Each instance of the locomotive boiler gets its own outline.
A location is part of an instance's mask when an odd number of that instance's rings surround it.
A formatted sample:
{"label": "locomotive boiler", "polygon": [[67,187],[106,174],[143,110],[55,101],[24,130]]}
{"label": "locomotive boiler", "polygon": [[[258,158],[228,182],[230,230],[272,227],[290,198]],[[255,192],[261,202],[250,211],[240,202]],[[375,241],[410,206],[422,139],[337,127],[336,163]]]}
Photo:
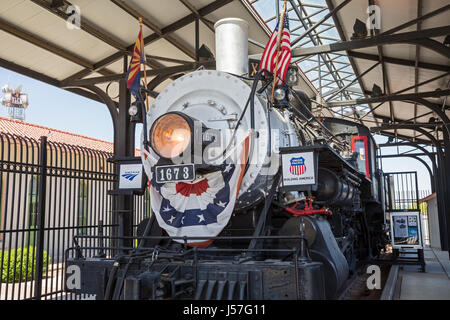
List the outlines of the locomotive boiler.
{"label": "locomotive boiler", "polygon": [[[310,99],[298,87],[298,71],[294,65],[289,68],[286,82],[273,88],[273,80],[270,74],[262,70],[250,76],[248,70],[248,25],[244,20],[229,18],[216,22],[216,70],[200,69],[177,78],[159,93],[146,114],[142,136],[142,162],[147,177],[152,215],[138,224],[134,247],[109,257],[71,257],[67,259],[67,291],[96,294],[99,299],[336,299],[342,291],[349,276],[355,273],[359,264],[380,252],[385,244],[383,224],[384,208],[381,173],[375,160],[376,144],[368,129],[363,125],[341,119],[313,116]],[[71,274],[78,267],[84,280],[77,287],[70,283]]]}

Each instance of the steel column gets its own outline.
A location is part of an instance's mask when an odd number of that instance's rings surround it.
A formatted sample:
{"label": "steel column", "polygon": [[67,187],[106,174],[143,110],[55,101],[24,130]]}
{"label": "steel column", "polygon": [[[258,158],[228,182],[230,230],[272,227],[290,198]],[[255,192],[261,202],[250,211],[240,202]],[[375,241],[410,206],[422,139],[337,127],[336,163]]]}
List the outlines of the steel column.
{"label": "steel column", "polygon": [[[115,133],[117,144],[114,148],[114,153],[115,157],[134,157],[135,141],[135,124],[130,122],[130,117],[128,113],[128,110],[130,106],[130,93],[127,88],[125,79],[120,80],[119,97],[119,102],[118,125]],[[118,233],[119,237],[129,237],[133,235],[133,213],[134,211],[133,196],[129,195],[120,194],[115,196],[116,198],[116,208],[113,210],[116,220],[118,217],[119,227]],[[132,240],[120,238],[119,241],[119,247],[132,247]],[[125,72],[128,67],[128,61],[127,56],[123,56],[123,68]],[[118,176],[119,173],[119,165],[115,164],[115,171]]]}
{"label": "steel column", "polygon": [[445,193],[443,189],[442,179],[441,178],[443,173],[439,170],[442,168],[438,167],[435,155],[431,153],[423,147],[416,144],[412,142],[405,142],[397,144],[388,144],[380,145],[380,147],[402,146],[411,146],[421,150],[428,156],[432,163],[434,175],[434,181],[436,193],[438,214],[439,227],[441,232],[440,233],[441,248],[444,248],[443,244],[447,243],[446,242],[446,234],[445,230],[446,229],[442,230],[445,225]]}
{"label": "steel column", "polygon": [[[419,128],[413,129],[416,130],[424,135],[435,145],[437,154],[438,170],[435,170],[436,174],[436,190],[439,190],[439,195],[437,192],[438,212],[441,235],[441,247],[444,251],[449,249],[449,243],[448,239],[449,235],[449,226],[448,226],[450,214],[448,209],[450,205],[447,201],[449,189],[448,190],[449,178],[446,176],[450,169],[446,162],[449,160],[445,158],[440,142],[435,139],[430,133],[423,129]],[[384,126],[390,128],[396,127],[398,129],[402,129],[401,125]],[[411,142],[412,146],[419,148],[419,146]],[[377,131],[381,131],[385,128],[377,128]],[[446,129],[443,133],[447,134]],[[423,148],[423,150],[427,150]]]}
{"label": "steel column", "polygon": [[38,215],[36,253],[35,278],[34,299],[41,300],[42,290],[43,268],[44,264],[43,258],[44,244],[45,222],[46,200],[47,165],[47,137],[43,135],[40,139],[39,170],[39,180],[38,203]]}

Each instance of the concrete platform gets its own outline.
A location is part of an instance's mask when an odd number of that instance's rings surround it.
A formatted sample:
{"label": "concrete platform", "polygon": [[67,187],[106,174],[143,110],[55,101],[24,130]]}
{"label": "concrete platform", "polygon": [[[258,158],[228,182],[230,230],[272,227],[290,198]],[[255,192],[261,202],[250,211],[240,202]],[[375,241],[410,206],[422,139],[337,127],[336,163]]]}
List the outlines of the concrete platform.
{"label": "concrete platform", "polygon": [[450,300],[450,262],[448,252],[439,251],[435,249],[427,248],[423,250],[426,263],[425,272],[419,272],[420,266],[401,266],[399,273],[399,290],[396,299],[401,300]]}

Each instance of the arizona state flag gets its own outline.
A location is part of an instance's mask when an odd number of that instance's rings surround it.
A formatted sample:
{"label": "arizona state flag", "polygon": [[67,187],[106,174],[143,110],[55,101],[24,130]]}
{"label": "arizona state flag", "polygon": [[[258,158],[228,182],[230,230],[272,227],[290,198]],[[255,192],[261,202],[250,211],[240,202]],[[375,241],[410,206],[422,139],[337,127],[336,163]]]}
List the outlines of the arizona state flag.
{"label": "arizona state flag", "polygon": [[143,45],[142,30],[141,30],[136,41],[129,69],[127,73],[127,87],[133,95],[137,98],[137,94],[139,89],[140,83],[140,79],[141,63],[144,63],[144,60],[142,46]]}

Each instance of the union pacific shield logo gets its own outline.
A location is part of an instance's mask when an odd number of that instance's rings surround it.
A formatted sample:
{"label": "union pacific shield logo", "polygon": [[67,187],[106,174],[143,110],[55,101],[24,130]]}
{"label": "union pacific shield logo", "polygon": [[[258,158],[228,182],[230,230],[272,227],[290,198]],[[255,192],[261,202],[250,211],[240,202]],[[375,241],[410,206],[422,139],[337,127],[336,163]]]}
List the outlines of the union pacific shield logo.
{"label": "union pacific shield logo", "polygon": [[290,172],[295,175],[301,175],[305,173],[306,172],[305,159],[302,157],[298,157],[296,158],[292,158],[290,161]]}

